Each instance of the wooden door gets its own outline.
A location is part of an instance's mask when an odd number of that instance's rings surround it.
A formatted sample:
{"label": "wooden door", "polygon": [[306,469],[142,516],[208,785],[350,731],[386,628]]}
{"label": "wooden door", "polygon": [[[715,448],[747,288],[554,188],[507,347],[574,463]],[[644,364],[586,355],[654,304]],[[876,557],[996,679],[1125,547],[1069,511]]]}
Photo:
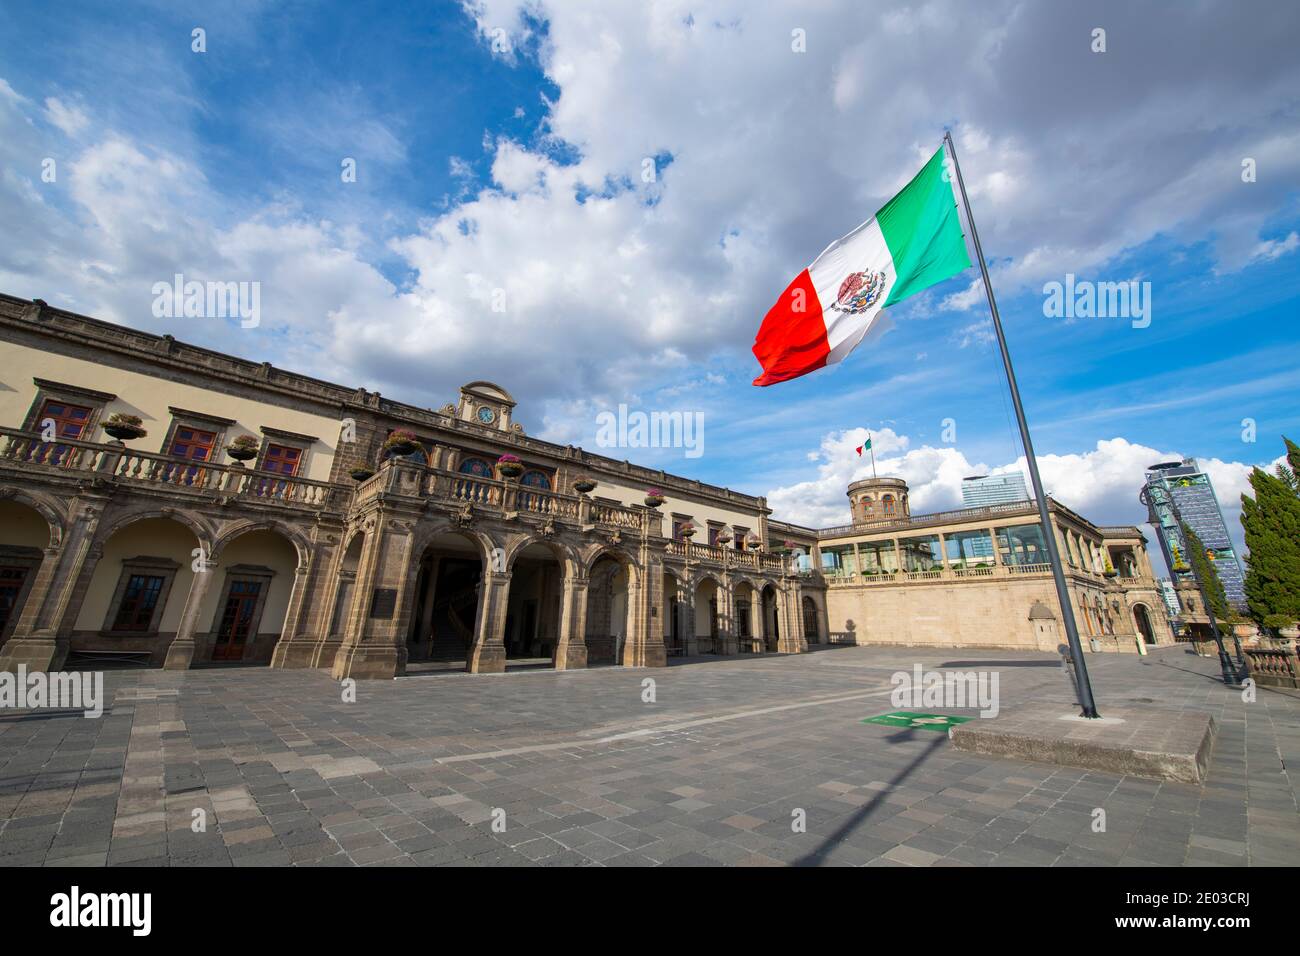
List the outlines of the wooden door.
{"label": "wooden door", "polygon": [[237,581],[231,584],[222,615],[213,651],[213,660],[241,660],[253,625],[253,618],[260,594],[261,582]]}

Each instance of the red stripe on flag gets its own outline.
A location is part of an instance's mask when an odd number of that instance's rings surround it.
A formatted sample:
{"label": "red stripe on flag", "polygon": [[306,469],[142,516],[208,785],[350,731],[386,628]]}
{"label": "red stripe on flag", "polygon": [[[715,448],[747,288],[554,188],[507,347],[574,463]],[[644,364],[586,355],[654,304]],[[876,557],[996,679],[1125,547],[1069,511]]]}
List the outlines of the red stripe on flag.
{"label": "red stripe on flag", "polygon": [[790,284],[764,318],[752,350],[765,371],[751,383],[757,386],[765,386],[797,377],[825,366],[830,351],[821,306],[811,281],[810,273],[806,268]]}

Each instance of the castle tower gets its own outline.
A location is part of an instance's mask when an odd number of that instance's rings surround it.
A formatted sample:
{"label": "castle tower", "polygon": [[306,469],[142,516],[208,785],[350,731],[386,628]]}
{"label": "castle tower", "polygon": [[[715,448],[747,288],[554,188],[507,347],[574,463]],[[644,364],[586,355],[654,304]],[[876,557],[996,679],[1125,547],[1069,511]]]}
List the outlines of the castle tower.
{"label": "castle tower", "polygon": [[900,478],[877,477],[858,480],[849,484],[847,493],[851,504],[852,521],[856,525],[878,525],[910,520],[910,508],[907,483]]}

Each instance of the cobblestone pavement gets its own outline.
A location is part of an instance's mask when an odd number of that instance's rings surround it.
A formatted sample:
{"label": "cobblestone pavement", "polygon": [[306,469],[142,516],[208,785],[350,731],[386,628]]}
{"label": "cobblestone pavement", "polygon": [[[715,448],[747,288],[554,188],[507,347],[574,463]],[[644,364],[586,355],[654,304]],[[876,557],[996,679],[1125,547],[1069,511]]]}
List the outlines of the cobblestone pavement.
{"label": "cobblestone pavement", "polygon": [[[1300,694],[1262,689],[1252,704],[1216,681],[1217,664],[1174,647],[1136,656],[1089,656],[1098,701],[1209,711],[1220,721],[1208,781],[1199,787],[975,756],[954,751],[944,733],[862,724],[862,719],[891,711],[889,677],[915,664],[997,670],[1003,711],[1030,700],[1069,699],[1064,675],[1053,655],[969,650],[835,647],[803,655],[691,659],[664,669],[533,670],[497,675],[434,673],[357,684],[357,702],[343,702],[340,687],[323,672],[244,669],[107,671],[107,708],[99,720],[61,712],[0,712],[0,865],[877,865],[1271,865],[1300,863]],[[1093,832],[1094,808],[1106,810],[1106,832]],[[645,678],[654,678],[654,703],[643,700]],[[207,819],[204,833],[191,827],[199,809]],[[806,817],[806,832],[795,832],[798,810]]]}

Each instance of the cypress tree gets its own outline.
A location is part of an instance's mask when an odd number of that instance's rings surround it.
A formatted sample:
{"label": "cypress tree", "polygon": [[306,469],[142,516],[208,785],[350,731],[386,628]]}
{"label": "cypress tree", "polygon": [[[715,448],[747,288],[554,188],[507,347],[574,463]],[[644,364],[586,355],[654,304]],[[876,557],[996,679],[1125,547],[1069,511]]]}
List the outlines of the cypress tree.
{"label": "cypress tree", "polygon": [[1193,530],[1183,521],[1181,527],[1189,554],[1186,557],[1204,592],[1208,606],[1207,611],[1212,612],[1216,620],[1226,623],[1237,620],[1239,616],[1228,603],[1225,590],[1213,562],[1208,558],[1205,546]]}
{"label": "cypress tree", "polygon": [[1257,468],[1253,470],[1250,481],[1255,494],[1253,498],[1243,494],[1241,519],[1245,533],[1245,542],[1249,552],[1245,589],[1251,615],[1258,623],[1280,627],[1279,618],[1288,623],[1300,620],[1300,499],[1286,478],[1297,475],[1293,469],[1300,466],[1300,449],[1287,440],[1288,456],[1293,468],[1273,476]]}

